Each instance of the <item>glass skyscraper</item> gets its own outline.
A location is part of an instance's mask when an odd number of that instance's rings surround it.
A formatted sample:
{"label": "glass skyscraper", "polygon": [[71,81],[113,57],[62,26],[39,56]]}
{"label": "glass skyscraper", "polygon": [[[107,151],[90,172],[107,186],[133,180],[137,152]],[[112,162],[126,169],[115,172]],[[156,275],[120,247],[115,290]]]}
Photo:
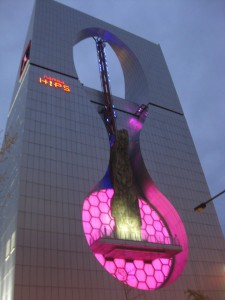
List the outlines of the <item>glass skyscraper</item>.
{"label": "glass skyscraper", "polygon": [[[213,204],[201,215],[194,214],[193,208],[210,197],[206,181],[175,89],[160,46],[92,17],[51,0],[37,0],[35,6],[28,31],[9,112],[6,133],[15,139],[0,166],[3,176],[1,180],[0,249],[0,300],[34,300],[139,299],[179,300],[185,299],[185,290],[200,291],[211,299],[224,300],[225,288],[225,243]],[[100,38],[113,48],[121,64],[125,82],[125,99],[111,96],[115,127],[113,141],[108,124],[106,97],[104,93],[85,86],[79,80],[73,60],[73,46],[88,37]]]}

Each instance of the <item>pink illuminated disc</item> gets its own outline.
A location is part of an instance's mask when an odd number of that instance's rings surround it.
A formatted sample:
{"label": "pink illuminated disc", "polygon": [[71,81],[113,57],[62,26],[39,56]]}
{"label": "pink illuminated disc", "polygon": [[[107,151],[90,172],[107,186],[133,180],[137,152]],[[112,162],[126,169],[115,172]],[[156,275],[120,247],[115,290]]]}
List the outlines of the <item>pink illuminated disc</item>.
{"label": "pink illuminated disc", "polygon": [[[115,258],[109,261],[105,259],[103,254],[98,253],[94,253],[95,257],[104,268],[113,276],[123,283],[135,288],[145,290],[153,290],[159,288],[167,279],[171,272],[172,262],[172,258],[157,258],[150,262],[146,262],[143,260],[139,260],[127,261],[122,258]],[[85,199],[83,206],[82,217],[84,233],[89,246],[95,241],[99,239],[103,236],[109,236],[114,232],[115,226],[115,221],[111,214],[111,201],[114,192],[113,189],[104,189],[93,193]],[[139,198],[139,207],[142,220],[141,235],[142,239],[154,243],[158,243],[171,244],[170,237],[168,230],[160,216],[155,210],[151,208],[149,204],[143,200]]]}

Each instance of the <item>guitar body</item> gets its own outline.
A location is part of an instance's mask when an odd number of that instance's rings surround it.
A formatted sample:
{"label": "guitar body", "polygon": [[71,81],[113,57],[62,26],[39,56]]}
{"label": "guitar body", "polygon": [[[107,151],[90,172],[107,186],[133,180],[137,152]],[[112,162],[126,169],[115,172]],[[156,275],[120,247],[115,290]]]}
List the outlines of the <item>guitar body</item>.
{"label": "guitar body", "polygon": [[[156,187],[145,166],[140,149],[140,133],[146,117],[146,113],[140,116],[121,113],[122,117],[117,119],[116,140],[112,148],[109,143],[110,151],[110,157],[109,166],[103,179],[97,184],[84,201],[82,215],[83,227],[87,242],[96,258],[103,267],[114,277],[125,284],[138,289],[147,290],[154,290],[172,283],[182,272],[187,261],[188,249],[188,241],[184,226],[177,212],[168,199]],[[118,101],[119,110],[127,110],[126,100],[123,105]],[[130,110],[134,112],[138,109],[137,105],[129,102]]]}

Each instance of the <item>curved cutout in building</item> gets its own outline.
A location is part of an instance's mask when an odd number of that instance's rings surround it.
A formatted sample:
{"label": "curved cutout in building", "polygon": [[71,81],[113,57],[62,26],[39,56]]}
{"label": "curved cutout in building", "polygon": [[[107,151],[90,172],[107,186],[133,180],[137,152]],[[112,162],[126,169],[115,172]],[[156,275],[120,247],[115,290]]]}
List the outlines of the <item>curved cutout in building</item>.
{"label": "curved cutout in building", "polygon": [[[95,42],[93,38],[87,38],[78,43],[74,46],[73,53],[74,61],[75,65],[78,75],[78,77],[82,84],[91,88],[102,91],[99,73],[99,69],[96,50]],[[107,61],[109,70],[109,75],[112,95],[122,98],[125,98],[125,90],[124,77],[121,65],[114,51],[108,43],[107,44],[106,53],[107,57]]]}

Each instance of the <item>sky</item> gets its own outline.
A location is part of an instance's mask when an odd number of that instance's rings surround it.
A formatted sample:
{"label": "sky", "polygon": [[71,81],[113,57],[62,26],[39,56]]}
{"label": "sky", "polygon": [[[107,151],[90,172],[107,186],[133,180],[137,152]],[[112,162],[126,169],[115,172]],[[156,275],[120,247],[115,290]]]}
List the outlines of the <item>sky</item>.
{"label": "sky", "polygon": [[[137,0],[58,0],[58,2],[74,8],[140,36],[155,43],[159,43],[161,47],[174,83],[190,130],[194,141],[212,197],[225,189],[225,0]],[[28,26],[33,6],[35,0],[0,0],[0,28],[1,32],[0,47],[0,64],[1,68],[0,77],[0,130],[4,130],[17,72],[19,67]],[[116,89],[112,91],[119,96],[123,91],[123,83],[120,66],[115,62],[112,69],[112,75]],[[214,202],[221,226],[225,236],[225,194],[214,200]],[[83,82],[89,84],[93,79],[93,88],[97,85],[93,78],[89,77],[90,73],[85,69],[78,68],[78,74]],[[93,60],[93,51],[88,52],[89,42],[85,41],[82,52],[86,55],[86,60],[90,62],[89,71]],[[114,54],[107,52],[108,57]],[[79,50],[79,45],[75,52]],[[82,54],[77,53],[77,57]],[[121,75],[116,76],[116,72]],[[120,82],[116,81],[119,77]]]}

